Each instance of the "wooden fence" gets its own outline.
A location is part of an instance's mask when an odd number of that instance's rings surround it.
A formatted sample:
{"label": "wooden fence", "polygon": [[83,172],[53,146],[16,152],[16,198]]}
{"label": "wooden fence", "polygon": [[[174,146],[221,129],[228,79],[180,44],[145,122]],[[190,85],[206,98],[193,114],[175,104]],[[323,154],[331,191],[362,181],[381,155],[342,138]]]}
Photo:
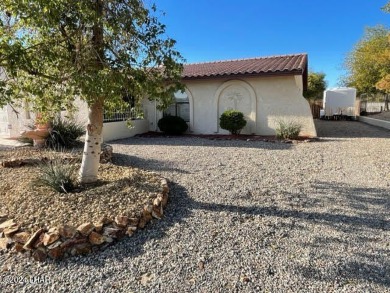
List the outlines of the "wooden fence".
{"label": "wooden fence", "polygon": [[310,104],[310,106],[313,118],[315,119],[319,119],[320,117],[320,111],[322,108],[322,106],[318,104]]}

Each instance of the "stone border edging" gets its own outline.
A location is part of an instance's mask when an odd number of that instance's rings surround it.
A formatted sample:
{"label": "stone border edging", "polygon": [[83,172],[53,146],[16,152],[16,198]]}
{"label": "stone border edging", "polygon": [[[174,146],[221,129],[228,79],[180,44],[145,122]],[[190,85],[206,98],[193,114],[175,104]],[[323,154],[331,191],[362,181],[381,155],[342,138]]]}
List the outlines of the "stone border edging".
{"label": "stone border edging", "polygon": [[153,201],[144,206],[139,217],[130,218],[122,215],[118,215],[113,219],[103,217],[96,223],[86,222],[76,227],[65,225],[48,229],[44,228],[40,228],[32,234],[26,231],[21,230],[19,225],[12,219],[5,215],[0,215],[0,250],[29,253],[36,261],[44,261],[49,257],[55,260],[70,256],[90,253],[99,249],[103,249],[126,235],[131,236],[139,229],[143,228],[154,218],[161,219],[163,215],[163,209],[167,205],[169,189],[167,180],[161,177],[161,190],[156,196]]}

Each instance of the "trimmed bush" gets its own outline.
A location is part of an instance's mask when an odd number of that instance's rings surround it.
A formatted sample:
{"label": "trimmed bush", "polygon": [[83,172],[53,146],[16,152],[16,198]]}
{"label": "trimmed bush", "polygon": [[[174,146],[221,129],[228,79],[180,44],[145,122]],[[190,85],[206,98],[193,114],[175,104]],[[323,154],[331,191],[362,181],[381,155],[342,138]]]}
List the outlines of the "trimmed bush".
{"label": "trimmed bush", "polygon": [[72,120],[67,120],[59,118],[52,121],[52,129],[46,141],[46,147],[57,150],[60,149],[67,149],[72,148],[78,144],[79,142],[78,138],[85,134],[85,127],[77,122]]}
{"label": "trimmed bush", "polygon": [[232,134],[236,135],[239,134],[242,129],[246,126],[247,122],[244,118],[244,116],[242,112],[235,110],[228,110],[223,113],[222,114],[220,118],[220,127],[223,129],[227,130]]}
{"label": "trimmed bush", "polygon": [[181,117],[175,116],[165,116],[158,121],[158,126],[160,130],[161,131],[167,134],[175,135],[179,135],[185,132],[188,128],[188,126],[186,122]]}
{"label": "trimmed bush", "polygon": [[34,182],[38,185],[42,186],[46,186],[58,192],[63,193],[67,193],[73,190],[75,187],[74,180],[75,182],[75,176],[76,166],[74,165],[59,159],[55,159],[55,160],[39,165],[39,174]]}
{"label": "trimmed bush", "polygon": [[277,121],[278,127],[275,129],[276,133],[276,137],[279,139],[297,139],[302,128],[302,124],[293,121],[289,121],[279,120],[281,121]]}

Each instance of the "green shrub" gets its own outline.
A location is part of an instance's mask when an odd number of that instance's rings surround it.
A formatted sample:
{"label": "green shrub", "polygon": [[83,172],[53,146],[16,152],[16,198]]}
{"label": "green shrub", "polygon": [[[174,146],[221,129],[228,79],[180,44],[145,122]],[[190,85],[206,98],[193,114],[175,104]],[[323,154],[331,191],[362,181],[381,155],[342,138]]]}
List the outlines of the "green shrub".
{"label": "green shrub", "polygon": [[184,133],[188,128],[188,126],[186,122],[181,117],[175,116],[165,116],[158,121],[158,126],[161,131],[167,134],[179,135],[180,134]]}
{"label": "green shrub", "polygon": [[35,182],[38,185],[42,186],[46,186],[58,192],[63,193],[67,193],[71,191],[75,188],[75,173],[77,169],[75,165],[60,159],[55,159],[45,163],[38,165],[39,173]]}
{"label": "green shrub", "polygon": [[230,133],[235,135],[240,133],[241,130],[246,126],[247,122],[244,118],[244,116],[242,112],[235,110],[228,110],[223,113],[222,114],[220,118],[220,126],[221,128],[229,131]]}
{"label": "green shrub", "polygon": [[75,146],[79,143],[78,138],[85,134],[85,127],[75,121],[71,120],[66,120],[61,118],[57,118],[52,121],[52,129],[46,141],[46,147],[57,150],[65,148],[67,149],[71,148]]}
{"label": "green shrub", "polygon": [[276,137],[279,139],[297,139],[302,128],[301,124],[294,121],[290,121],[281,120],[277,121],[277,126],[275,130],[276,132]]}

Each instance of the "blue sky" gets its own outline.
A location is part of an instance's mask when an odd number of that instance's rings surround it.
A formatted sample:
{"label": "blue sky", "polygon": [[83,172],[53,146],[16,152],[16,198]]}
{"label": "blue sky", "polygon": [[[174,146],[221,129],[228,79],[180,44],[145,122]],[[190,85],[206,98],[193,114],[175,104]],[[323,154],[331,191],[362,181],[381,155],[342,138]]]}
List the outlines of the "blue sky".
{"label": "blue sky", "polygon": [[167,26],[167,35],[177,41],[177,49],[189,63],[285,54],[302,53],[309,53],[309,68],[313,71],[320,71],[325,72],[329,87],[336,87],[341,76],[345,74],[342,68],[345,57],[363,35],[365,27],[381,24],[390,27],[390,14],[385,14],[380,8],[389,0],[248,0],[155,0],[158,9],[166,13],[158,18]]}

